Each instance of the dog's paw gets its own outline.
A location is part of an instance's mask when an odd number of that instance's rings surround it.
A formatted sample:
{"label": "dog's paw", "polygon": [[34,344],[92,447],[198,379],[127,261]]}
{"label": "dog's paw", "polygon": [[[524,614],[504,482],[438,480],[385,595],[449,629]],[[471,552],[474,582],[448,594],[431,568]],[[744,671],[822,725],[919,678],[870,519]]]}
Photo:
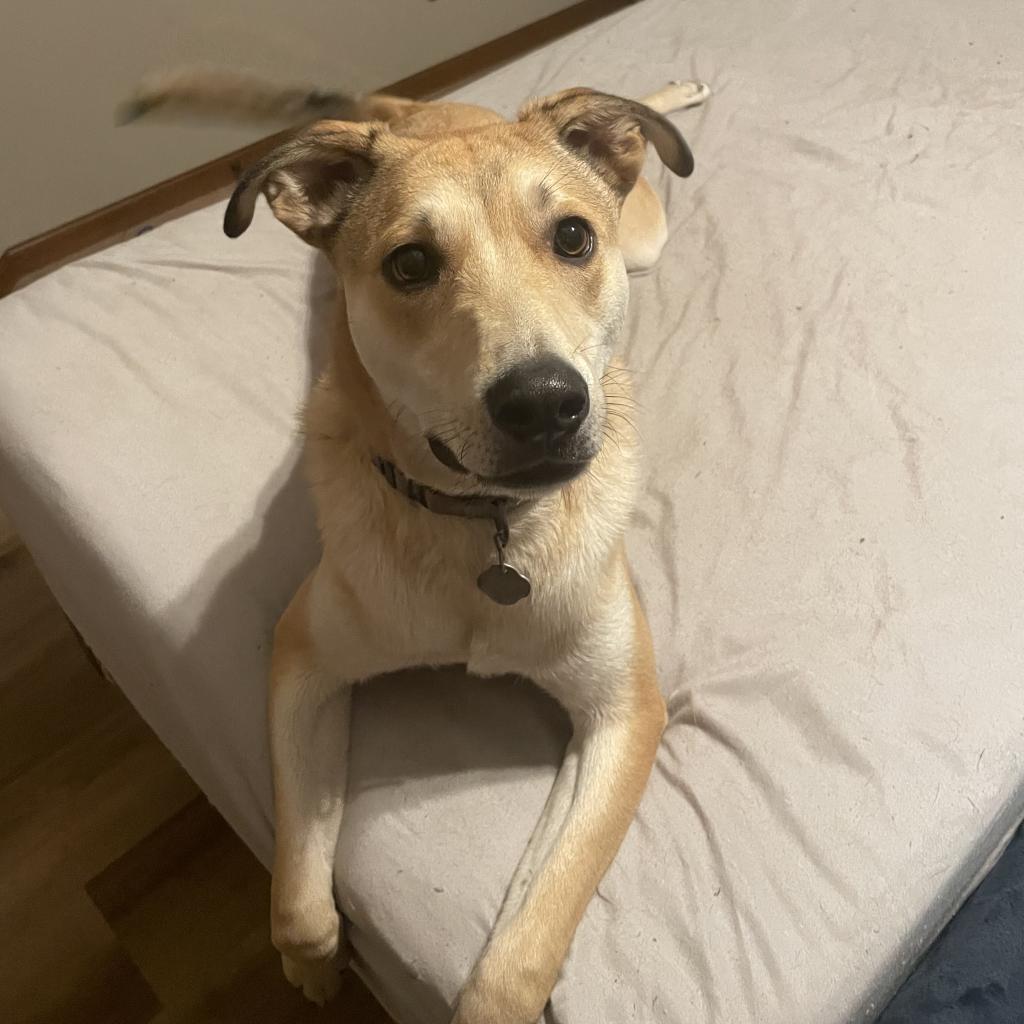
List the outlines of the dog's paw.
{"label": "dog's paw", "polygon": [[645,98],[644,103],[658,112],[665,114],[699,105],[705,101],[711,94],[710,87],[704,82],[693,80],[689,81],[673,81],[650,96]]}
{"label": "dog's paw", "polygon": [[340,918],[333,900],[333,895],[320,900],[297,903],[274,899],[272,913],[272,942],[279,952],[293,960],[315,962],[334,960],[338,955],[342,942]]}
{"label": "dog's paw", "polygon": [[285,976],[292,985],[301,990],[307,999],[322,1007],[337,995],[340,985],[340,973],[342,965],[335,958],[315,961],[298,959],[282,953],[282,965]]}
{"label": "dog's paw", "polygon": [[664,91],[671,97],[672,101],[680,106],[690,106],[698,104],[709,98],[712,93],[709,85],[699,80],[672,80]]}

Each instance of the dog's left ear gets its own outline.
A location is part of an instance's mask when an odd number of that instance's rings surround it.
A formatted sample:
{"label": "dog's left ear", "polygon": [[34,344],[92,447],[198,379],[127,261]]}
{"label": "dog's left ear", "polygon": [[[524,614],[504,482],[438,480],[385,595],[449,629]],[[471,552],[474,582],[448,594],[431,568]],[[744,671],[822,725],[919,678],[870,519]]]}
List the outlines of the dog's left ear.
{"label": "dog's left ear", "polygon": [[322,121],[305,128],[266,156],[243,175],[229,201],[224,218],[224,231],[231,238],[239,237],[252,222],[258,196],[264,193],[275,217],[309,243],[320,248],[327,247],[377,166],[381,155],[376,144],[387,131],[384,124]]}
{"label": "dog's left ear", "polygon": [[639,102],[582,88],[564,90],[549,97],[532,101],[520,111],[520,121],[541,121],[550,125],[563,145],[582,156],[623,197],[632,189],[642,169],[647,142],[652,143],[663,163],[678,176],[687,177],[694,171],[694,160],[688,145],[676,127],[661,114]]}

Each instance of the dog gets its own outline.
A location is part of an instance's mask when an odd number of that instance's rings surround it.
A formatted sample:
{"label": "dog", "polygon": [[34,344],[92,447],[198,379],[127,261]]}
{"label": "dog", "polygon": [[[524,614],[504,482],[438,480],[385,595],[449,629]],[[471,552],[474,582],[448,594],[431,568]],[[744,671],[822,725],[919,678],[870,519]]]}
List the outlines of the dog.
{"label": "dog", "polygon": [[545,808],[508,888],[492,933],[456,1003],[451,1024],[533,1024],[542,1013],[584,910],[621,844],[645,787],[666,721],[648,626],[627,566],[624,537],[640,478],[628,376],[614,355],[627,308],[628,272],[651,268],[668,238],[662,204],[641,172],[649,142],[667,167],[682,177],[693,171],[691,150],[665,113],[702,103],[710,91],[700,82],[673,83],[641,102],[576,87],[525,104],[514,122],[472,104],[277,89],[236,77],[185,74],[146,86],[125,111],[129,117],[158,110],[309,118],[309,123],[241,176],[227,207],[223,229],[233,238],[246,232],[261,193],[280,222],[326,255],[338,278],[338,310],[329,367],[313,388],[305,416],[305,458],[322,540],[322,557],[275,626],[268,711],[277,827],[272,883],[272,937],[288,979],[317,1003],[333,996],[346,955],[333,890],[333,865],[346,792],[346,761],[352,688],[377,676],[413,666],[463,663],[474,676],[524,675],[555,697],[571,717],[573,734]]}

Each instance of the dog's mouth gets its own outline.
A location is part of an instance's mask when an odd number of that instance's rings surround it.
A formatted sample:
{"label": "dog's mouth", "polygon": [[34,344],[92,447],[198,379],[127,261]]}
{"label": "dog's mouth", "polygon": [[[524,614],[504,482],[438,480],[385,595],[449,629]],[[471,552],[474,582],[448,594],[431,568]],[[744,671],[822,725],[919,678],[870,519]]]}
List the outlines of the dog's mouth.
{"label": "dog's mouth", "polygon": [[469,470],[464,466],[451,448],[436,436],[429,436],[427,440],[432,453],[439,462],[447,468],[461,474],[468,474]]}
{"label": "dog's mouth", "polygon": [[[548,451],[544,451],[537,456],[521,463],[503,472],[491,475],[474,473],[481,480],[500,487],[514,489],[527,489],[563,485],[583,473],[591,462],[590,457],[574,458]],[[431,452],[440,463],[450,470],[465,475],[471,472],[448,445],[435,436],[429,436],[427,440]]]}
{"label": "dog's mouth", "polygon": [[548,458],[504,474],[492,476],[481,476],[482,480],[505,488],[524,489],[556,486],[567,483],[584,472],[589,464],[589,460],[573,461],[563,461]]}

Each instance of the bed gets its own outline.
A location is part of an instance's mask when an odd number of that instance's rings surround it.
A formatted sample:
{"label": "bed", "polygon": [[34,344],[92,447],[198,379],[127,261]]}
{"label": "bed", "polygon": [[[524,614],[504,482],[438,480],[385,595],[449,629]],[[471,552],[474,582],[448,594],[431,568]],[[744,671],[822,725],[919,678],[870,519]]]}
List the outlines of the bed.
{"label": "bed", "polygon": [[[1011,3],[768,2],[646,0],[470,84],[457,94],[512,114],[521,98],[579,83],[638,97],[677,77],[705,79],[715,92],[706,107],[674,116],[696,153],[696,175],[680,182],[651,161],[648,172],[667,205],[671,239],[656,271],[635,279],[623,346],[635,378],[649,464],[628,549],[652,628],[671,720],[638,818],[586,915],[544,1018],[547,1024],[635,1021],[701,1024],[839,1024],[872,1021],[1005,846],[1024,813],[1024,396],[1024,205],[1020,200],[1024,15]],[[220,203],[63,268],[0,302],[0,497],[66,611],[114,679],[255,853],[269,863],[273,830],[263,702],[271,626],[318,553],[311,509],[297,467],[299,409],[322,354],[334,286],[326,267],[262,208],[243,240],[223,237]],[[542,806],[568,732],[560,711],[524,681],[476,682],[451,669],[385,679],[358,691],[348,810],[338,849],[336,881],[360,972],[400,1024],[446,1024],[448,1008],[484,941],[519,853]]]}

